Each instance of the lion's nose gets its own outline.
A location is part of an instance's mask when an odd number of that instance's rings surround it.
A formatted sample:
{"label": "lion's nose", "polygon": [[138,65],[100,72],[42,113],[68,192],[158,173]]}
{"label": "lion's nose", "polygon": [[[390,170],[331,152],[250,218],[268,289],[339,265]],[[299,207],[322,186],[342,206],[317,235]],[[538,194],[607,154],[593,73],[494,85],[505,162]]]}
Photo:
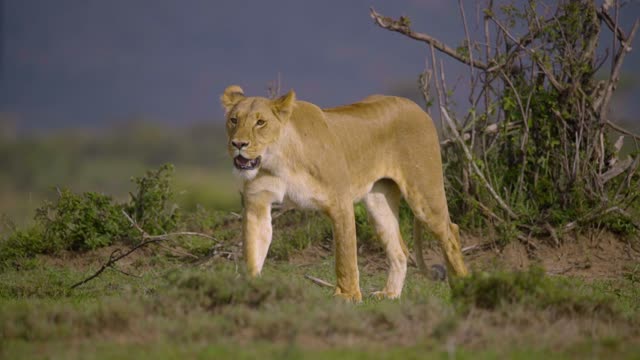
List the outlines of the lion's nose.
{"label": "lion's nose", "polygon": [[241,150],[249,145],[249,142],[234,140],[231,141],[231,142],[233,146],[240,150]]}

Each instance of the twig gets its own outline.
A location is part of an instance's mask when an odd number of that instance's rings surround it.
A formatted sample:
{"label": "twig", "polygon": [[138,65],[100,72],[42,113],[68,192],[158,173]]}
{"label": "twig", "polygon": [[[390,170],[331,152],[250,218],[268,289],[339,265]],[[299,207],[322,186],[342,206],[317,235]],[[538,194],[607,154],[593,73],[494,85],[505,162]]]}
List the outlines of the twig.
{"label": "twig", "polygon": [[326,281],[312,276],[307,274],[305,274],[304,277],[309,280],[313,282],[315,284],[323,287],[334,288],[336,287],[332,284]]}
{"label": "twig", "polygon": [[549,275],[555,276],[559,275],[562,275],[568,272],[574,268],[573,264],[563,269],[555,270],[551,270],[546,273]]}
{"label": "twig", "polygon": [[473,159],[473,156],[461,137],[453,121],[449,116],[446,110],[443,106],[441,110],[445,119],[448,123],[449,127],[463,149],[467,159],[470,164],[480,180],[503,210],[512,218],[516,220],[517,216],[502,199],[493,188],[489,183],[486,178]]}
{"label": "twig", "polygon": [[283,215],[289,211],[293,209],[294,208],[285,208],[275,211],[272,212],[272,219],[274,220],[278,218]]}
{"label": "twig", "polygon": [[597,14],[598,18],[602,20],[609,28],[613,32],[615,32],[618,39],[622,42],[627,42],[627,37],[623,30],[618,26],[615,23],[608,12],[604,8],[604,4],[601,9],[597,10]]}
{"label": "twig", "polygon": [[370,10],[370,15],[377,25],[385,29],[403,34],[413,39],[427,43],[433,46],[442,52],[459,61],[483,70],[487,70],[488,66],[482,62],[477,60],[472,61],[458,54],[455,49],[448,46],[442,42],[429,35],[422,33],[412,31],[408,25],[402,23],[402,21],[396,21],[389,17],[384,16],[376,12],[373,6]]}
{"label": "twig", "polygon": [[556,246],[556,247],[560,247],[560,242],[556,232],[554,228],[547,222],[545,222],[544,227],[552,238],[553,239]]}
{"label": "twig", "polygon": [[606,125],[619,132],[620,133],[630,136],[637,140],[640,140],[640,135],[638,135],[608,120],[607,119],[606,124]]}
{"label": "twig", "polygon": [[588,214],[565,225],[561,230],[561,232],[565,232],[569,231],[573,229],[581,222],[587,222],[599,217],[603,216],[613,211],[619,212],[621,209],[617,206],[613,206],[605,209],[602,207],[598,207],[600,208],[594,210]]}
{"label": "twig", "polygon": [[602,123],[607,123],[606,117],[606,113],[612,94],[619,79],[619,75],[625,55],[631,50],[631,44],[640,25],[640,18],[635,20],[626,42],[621,42],[621,45],[615,57],[611,73],[603,94],[601,98],[599,112]]}
{"label": "twig", "polygon": [[106,262],[92,275],[72,285],[70,289],[74,289],[96,278],[97,277],[108,268],[111,267],[120,260],[128,256],[134,252],[150,244],[160,242],[174,236],[182,236],[186,235],[191,236],[198,236],[217,241],[214,237],[205,234],[194,232],[180,232],[157,235],[148,235],[127,213],[123,210],[123,214],[137,230],[141,232],[143,241],[139,244],[131,248],[123,254],[121,249],[117,249],[113,251]]}
{"label": "twig", "polygon": [[493,245],[493,243],[490,242],[484,243],[469,246],[461,248],[461,252],[464,254],[473,253],[471,252],[479,251],[491,248]]}
{"label": "twig", "polygon": [[161,248],[173,253],[181,256],[193,258],[193,259],[197,260],[201,259],[199,257],[188,252],[182,251],[163,245],[160,243],[156,243],[155,245]]}
{"label": "twig", "polygon": [[521,234],[517,236],[518,239],[526,245],[527,245],[533,249],[535,250],[539,248],[538,247],[535,243],[530,240],[530,236],[525,236]]}
{"label": "twig", "polygon": [[549,81],[557,91],[561,92],[564,90],[564,86],[561,85],[550,70],[540,62],[535,54],[535,51],[522,44],[521,41],[514,37],[503,24],[498,21],[494,16],[488,16],[502,31],[507,37],[519,47],[530,55],[531,59],[535,62],[544,73]]}
{"label": "twig", "polygon": [[[430,46],[430,52],[432,64],[432,70],[435,75],[433,79],[434,79],[434,84],[436,89],[438,102],[438,109],[445,105],[445,97],[442,90],[441,85],[445,84],[441,84],[438,76],[437,65],[435,54],[435,49],[432,43]],[[446,128],[444,127],[443,116],[440,111],[440,121],[442,134],[446,136]]]}
{"label": "twig", "polygon": [[[467,42],[467,47],[469,55],[469,59],[470,63],[469,66],[470,70],[471,88],[471,92],[473,93],[474,85],[473,87],[474,71],[473,62],[474,62],[472,45],[471,44],[471,40],[464,9],[464,4],[463,6],[462,0],[458,0],[458,6],[460,11],[464,29],[465,35]],[[470,95],[471,98],[473,94]]]}
{"label": "twig", "polygon": [[110,268],[124,275],[137,278],[142,278],[142,276],[130,273],[127,272],[123,270],[118,268],[115,266],[111,266]]}
{"label": "twig", "polygon": [[98,276],[105,270],[118,260],[119,260],[120,257],[115,257],[115,254],[121,252],[121,249],[116,249],[111,253],[107,262],[101,266],[101,268],[92,275],[89,277],[71,286],[71,290],[90,281]]}
{"label": "twig", "polygon": [[215,237],[205,234],[197,232],[191,232],[187,231],[183,232],[177,232],[158,235],[150,235],[143,229],[123,210],[122,212],[125,217],[129,220],[133,227],[135,227],[142,235],[144,240],[148,239],[159,240],[164,240],[171,237],[178,236],[193,236],[206,238],[210,240],[217,241]]}

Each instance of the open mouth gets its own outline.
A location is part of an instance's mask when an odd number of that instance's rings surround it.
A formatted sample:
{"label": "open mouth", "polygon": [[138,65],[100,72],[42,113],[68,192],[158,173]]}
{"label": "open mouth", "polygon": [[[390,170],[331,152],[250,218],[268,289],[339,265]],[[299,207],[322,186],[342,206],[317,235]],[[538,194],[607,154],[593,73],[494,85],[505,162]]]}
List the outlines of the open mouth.
{"label": "open mouth", "polygon": [[254,159],[247,159],[240,155],[239,155],[234,158],[234,165],[237,169],[242,170],[252,170],[256,168],[260,165],[261,158],[260,156]]}

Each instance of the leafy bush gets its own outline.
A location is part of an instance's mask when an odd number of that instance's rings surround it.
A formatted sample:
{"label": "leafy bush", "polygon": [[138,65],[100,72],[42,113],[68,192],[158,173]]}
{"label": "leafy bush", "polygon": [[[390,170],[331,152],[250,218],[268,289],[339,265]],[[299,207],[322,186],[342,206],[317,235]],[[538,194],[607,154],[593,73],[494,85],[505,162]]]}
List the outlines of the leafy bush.
{"label": "leafy bush", "polygon": [[0,261],[46,253],[54,253],[61,250],[86,250],[107,246],[118,240],[127,238],[134,239],[139,236],[138,232],[124,215],[123,210],[143,229],[148,233],[153,234],[168,232],[176,228],[180,218],[176,208],[170,208],[169,203],[173,195],[170,185],[173,165],[165,165],[156,170],[147,172],[145,176],[132,178],[138,189],[127,203],[117,203],[110,196],[94,192],[88,192],[77,194],[67,189],[59,190],[57,199],[53,202],[46,202],[36,210],[35,225],[29,228],[15,230],[0,241]]}
{"label": "leafy bush", "polygon": [[66,189],[60,191],[58,199],[54,202],[46,202],[43,206],[36,210],[36,221],[44,230],[42,236],[44,242],[52,245],[54,249],[87,250],[110,245],[113,241],[128,235],[130,226],[121,211],[123,206],[115,203],[110,196],[92,192],[76,194]]}
{"label": "leafy bush", "polygon": [[155,171],[151,170],[146,172],[145,176],[132,178],[132,180],[137,186],[137,192],[134,194],[130,194],[131,198],[129,203],[124,206],[128,214],[148,233],[157,233],[170,231],[176,228],[179,220],[179,214],[176,207],[168,209],[168,203],[173,197],[173,191],[171,187],[171,179],[174,169],[173,165],[169,164],[165,164]]}
{"label": "leafy bush", "polygon": [[51,253],[60,250],[54,245],[56,244],[47,243],[44,239],[42,228],[38,226],[33,226],[26,229],[17,229],[0,241],[0,261],[31,256],[34,254]]}

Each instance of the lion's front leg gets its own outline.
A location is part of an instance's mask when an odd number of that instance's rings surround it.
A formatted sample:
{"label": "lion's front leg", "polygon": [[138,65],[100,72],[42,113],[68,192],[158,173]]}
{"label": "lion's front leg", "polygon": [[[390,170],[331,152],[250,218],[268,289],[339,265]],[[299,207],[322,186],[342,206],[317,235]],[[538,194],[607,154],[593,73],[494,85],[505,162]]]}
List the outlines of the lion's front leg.
{"label": "lion's front leg", "polygon": [[262,269],[272,238],[271,209],[271,199],[269,194],[253,194],[245,198],[243,218],[243,245],[245,262],[247,266],[248,272],[251,276],[258,276]]}
{"label": "lion's front leg", "polygon": [[333,231],[335,247],[335,265],[337,281],[337,285],[335,291],[335,295],[346,299],[350,301],[360,302],[362,298],[359,286],[359,274],[357,262],[357,249],[354,212],[352,204],[347,204],[336,209],[329,210],[329,215],[333,223]]}

